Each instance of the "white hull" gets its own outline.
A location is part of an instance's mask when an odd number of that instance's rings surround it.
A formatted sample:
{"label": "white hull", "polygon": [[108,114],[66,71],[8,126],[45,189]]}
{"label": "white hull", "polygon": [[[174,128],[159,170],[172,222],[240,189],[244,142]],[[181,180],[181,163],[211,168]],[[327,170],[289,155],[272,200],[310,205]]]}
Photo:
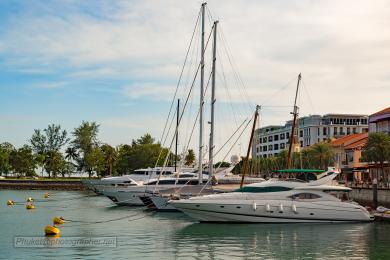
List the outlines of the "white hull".
{"label": "white hull", "polygon": [[131,193],[125,192],[119,192],[105,191],[103,194],[110,199],[115,203],[118,205],[135,206],[143,206],[143,202],[141,200],[139,196],[143,195],[144,194],[144,190],[142,191],[135,191]]}
{"label": "white hull", "polygon": [[201,199],[198,204],[196,200],[187,201],[170,201],[170,204],[195,219],[202,222],[242,222],[265,223],[290,223],[331,222],[351,222],[372,221],[372,217],[367,212],[363,210],[361,206],[350,203],[342,202],[325,201],[317,202],[294,202],[285,200],[283,201],[264,201],[260,200],[254,201],[213,201],[213,203],[202,203]]}
{"label": "white hull", "polygon": [[150,197],[150,198],[155,207],[158,211],[178,211],[176,208],[169,204],[168,205],[169,198],[162,197],[157,195],[158,196],[154,195]]}

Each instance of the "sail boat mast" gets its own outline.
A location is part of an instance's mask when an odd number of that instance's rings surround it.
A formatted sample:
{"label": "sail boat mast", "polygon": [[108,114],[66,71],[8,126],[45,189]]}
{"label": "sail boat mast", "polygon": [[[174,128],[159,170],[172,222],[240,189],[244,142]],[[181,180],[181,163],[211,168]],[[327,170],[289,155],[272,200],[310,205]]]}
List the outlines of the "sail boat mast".
{"label": "sail boat mast", "polygon": [[210,130],[210,134],[209,155],[209,178],[212,178],[214,173],[213,172],[214,168],[213,167],[213,161],[214,139],[214,106],[216,101],[215,96],[215,86],[216,64],[216,59],[217,29],[218,21],[214,21],[213,32],[213,50],[212,71],[212,80],[211,101],[211,111]]}
{"label": "sail boat mast", "polygon": [[199,121],[199,147],[198,172],[198,176],[199,184],[202,184],[203,180],[202,174],[203,170],[202,164],[203,162],[203,128],[204,124],[203,119],[204,94],[204,46],[205,24],[205,9],[206,3],[202,3],[201,10],[201,59],[200,92],[200,100]]}
{"label": "sail boat mast", "polygon": [[244,179],[249,167],[249,155],[251,150],[254,134],[257,121],[259,113],[260,108],[261,107],[257,105],[256,108],[253,124],[250,137],[249,143],[247,151],[246,158],[244,164],[244,168],[241,180],[240,187],[241,188],[242,188],[244,181]]}
{"label": "sail boat mast", "polygon": [[298,115],[298,108],[296,104],[297,103],[297,99],[299,88],[300,83],[301,79],[301,72],[298,76],[296,91],[295,95],[294,106],[293,113],[292,111],[293,117],[292,127],[291,131],[289,143],[288,155],[286,168],[288,169],[291,167],[292,155],[292,149],[297,140],[295,133],[296,124]]}
{"label": "sail boat mast", "polygon": [[176,173],[177,171],[177,161],[178,153],[177,155],[178,145],[178,135],[179,119],[180,103],[180,99],[178,99],[177,102],[177,111],[176,116],[177,114],[176,121],[176,138],[175,142],[176,140],[175,147],[175,162],[174,169]]}

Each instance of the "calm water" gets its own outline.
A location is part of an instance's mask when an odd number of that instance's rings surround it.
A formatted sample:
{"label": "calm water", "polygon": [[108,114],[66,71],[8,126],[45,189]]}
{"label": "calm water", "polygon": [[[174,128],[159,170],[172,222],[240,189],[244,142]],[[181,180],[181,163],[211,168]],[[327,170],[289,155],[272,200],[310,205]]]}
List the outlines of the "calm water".
{"label": "calm water", "polygon": [[[140,208],[115,207],[106,197],[85,197],[86,193],[80,192],[50,191],[52,202],[37,202],[35,210],[27,211],[23,205],[5,206],[8,199],[23,201],[28,197],[42,199],[45,191],[22,191],[0,190],[0,259],[40,259],[44,258],[69,259],[73,258],[84,259],[206,259],[358,259],[390,259],[390,224],[375,223],[363,224],[241,224],[198,224],[180,213],[144,213]],[[117,237],[117,245],[113,248],[60,248],[56,247],[38,248],[14,248],[14,236],[35,236],[42,237],[45,225],[50,224],[53,216],[62,216],[67,219],[83,221],[98,221],[124,217],[132,214],[131,220],[125,219],[112,222],[87,225],[76,223],[66,223],[61,229],[62,237],[102,237],[113,236]]]}

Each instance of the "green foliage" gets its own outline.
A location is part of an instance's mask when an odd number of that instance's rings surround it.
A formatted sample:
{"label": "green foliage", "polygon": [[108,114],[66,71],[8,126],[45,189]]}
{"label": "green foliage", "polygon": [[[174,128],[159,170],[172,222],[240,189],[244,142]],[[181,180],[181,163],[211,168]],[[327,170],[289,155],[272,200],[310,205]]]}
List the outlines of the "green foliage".
{"label": "green foliage", "polygon": [[194,164],[196,158],[193,149],[189,149],[185,157],[185,165],[190,166]]}
{"label": "green foliage", "polygon": [[378,132],[380,133],[373,133],[369,135],[368,141],[364,148],[362,155],[362,159],[367,162],[374,162],[375,164],[379,164],[383,175],[384,173],[384,162],[386,161],[390,161],[390,136],[384,133]]}
{"label": "green foliage", "polygon": [[83,121],[79,127],[75,128],[72,134],[74,138],[72,142],[73,147],[77,152],[81,156],[77,160],[79,170],[88,172],[90,178],[94,170],[101,170],[100,166],[93,164],[98,163],[100,159],[97,151],[96,150],[98,146],[98,141],[97,137],[99,130],[99,126],[94,122],[90,123],[90,122]]}
{"label": "green foliage", "polygon": [[67,136],[67,130],[61,130],[61,126],[52,124],[42,131],[38,129],[35,129],[30,141],[32,148],[35,153],[34,160],[36,164],[44,169],[48,173],[49,177],[56,176],[60,173],[64,163],[64,159],[60,151],[60,150],[65,144],[69,142],[69,138]]}
{"label": "green foliage", "polygon": [[58,151],[69,141],[66,130],[61,130],[61,126],[52,124],[42,131],[38,129],[35,129],[33,134],[30,140],[31,145],[33,149],[36,153],[44,154],[49,151]]}
{"label": "green foliage", "polygon": [[63,156],[59,151],[51,150],[46,153],[46,156],[44,166],[45,171],[48,173],[49,177],[56,177],[60,174],[64,175],[64,170],[66,162]]}
{"label": "green foliage", "polygon": [[231,164],[228,162],[223,161],[219,162],[218,161],[215,165],[214,163],[214,167],[230,167]]}
{"label": "green foliage", "polygon": [[11,166],[9,161],[11,152],[15,149],[12,144],[8,143],[9,142],[5,142],[1,144],[0,145],[0,175],[4,174],[6,176],[8,175],[11,169]]}
{"label": "green foliage", "polygon": [[386,160],[390,160],[390,136],[384,133],[373,133],[369,135],[368,141],[365,147],[364,148],[362,156],[364,161],[378,163],[382,165]]}
{"label": "green foliage", "polygon": [[101,174],[103,176],[111,175],[115,175],[114,172],[114,168],[116,161],[118,157],[118,153],[116,149],[111,146],[107,144],[105,144],[100,147],[103,153],[104,159],[104,168]]}
{"label": "green foliage", "polygon": [[10,167],[14,174],[18,175],[19,176],[34,176],[35,174],[36,162],[34,159],[33,151],[32,150],[28,145],[24,145],[24,146],[16,150],[12,150],[9,156],[9,161]]}
{"label": "green foliage", "polygon": [[[300,168],[319,169],[327,169],[328,166],[333,166],[334,162],[334,152],[329,142],[322,142],[313,145],[304,149],[302,149],[300,153],[293,153],[292,158],[292,164],[291,168],[295,168],[300,169]],[[254,175],[268,175],[278,170],[285,169],[287,164],[287,160],[288,154],[287,150],[283,150],[276,156],[269,157],[265,158],[254,158],[249,160],[250,170],[249,174]],[[236,166],[233,170],[233,173],[238,174],[243,173],[243,165],[246,158],[242,158],[242,160]]]}
{"label": "green foliage", "polygon": [[[140,168],[154,167],[157,160],[159,157],[159,160],[157,163],[158,167],[162,165],[168,153],[168,149],[164,148],[163,149],[159,143],[154,143],[154,140],[148,133],[139,139],[133,140],[131,145],[123,145],[119,146],[118,151],[118,158],[116,164],[116,172],[119,174],[129,174],[134,170]],[[159,156],[160,152],[161,152],[160,158]],[[172,154],[169,155],[172,156]]]}

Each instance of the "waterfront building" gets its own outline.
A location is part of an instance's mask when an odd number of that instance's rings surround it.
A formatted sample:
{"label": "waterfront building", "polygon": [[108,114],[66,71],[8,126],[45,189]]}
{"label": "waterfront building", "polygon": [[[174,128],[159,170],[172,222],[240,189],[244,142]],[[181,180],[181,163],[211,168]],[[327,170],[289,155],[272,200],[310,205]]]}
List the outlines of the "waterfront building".
{"label": "waterfront building", "polygon": [[369,116],[369,132],[382,132],[386,133],[390,135],[390,107],[384,109]]}
{"label": "waterfront building", "polygon": [[[368,115],[346,114],[327,114],[323,116],[319,115],[312,115],[299,118],[297,132],[301,148],[307,147],[319,142],[329,140],[327,139],[339,138],[347,135],[364,133],[368,132]],[[254,158],[275,156],[284,149],[288,149],[289,141],[292,125],[292,120],[288,120],[284,125],[271,125],[260,128],[255,131],[254,144],[252,148],[252,157]]]}
{"label": "waterfront building", "polygon": [[357,134],[352,134],[330,141],[335,154],[335,167],[341,171],[343,180],[352,181],[356,183],[367,182],[369,177],[366,173],[368,172],[368,163],[362,161],[362,151],[364,147],[368,140],[368,133],[361,133]]}
{"label": "waterfront building", "polygon": [[[390,135],[390,106],[369,116],[369,132],[372,133],[382,132]],[[385,161],[382,169],[379,165],[372,162],[370,164],[370,175],[373,180],[377,175],[378,186],[383,187],[390,188],[390,165],[389,161]]]}

